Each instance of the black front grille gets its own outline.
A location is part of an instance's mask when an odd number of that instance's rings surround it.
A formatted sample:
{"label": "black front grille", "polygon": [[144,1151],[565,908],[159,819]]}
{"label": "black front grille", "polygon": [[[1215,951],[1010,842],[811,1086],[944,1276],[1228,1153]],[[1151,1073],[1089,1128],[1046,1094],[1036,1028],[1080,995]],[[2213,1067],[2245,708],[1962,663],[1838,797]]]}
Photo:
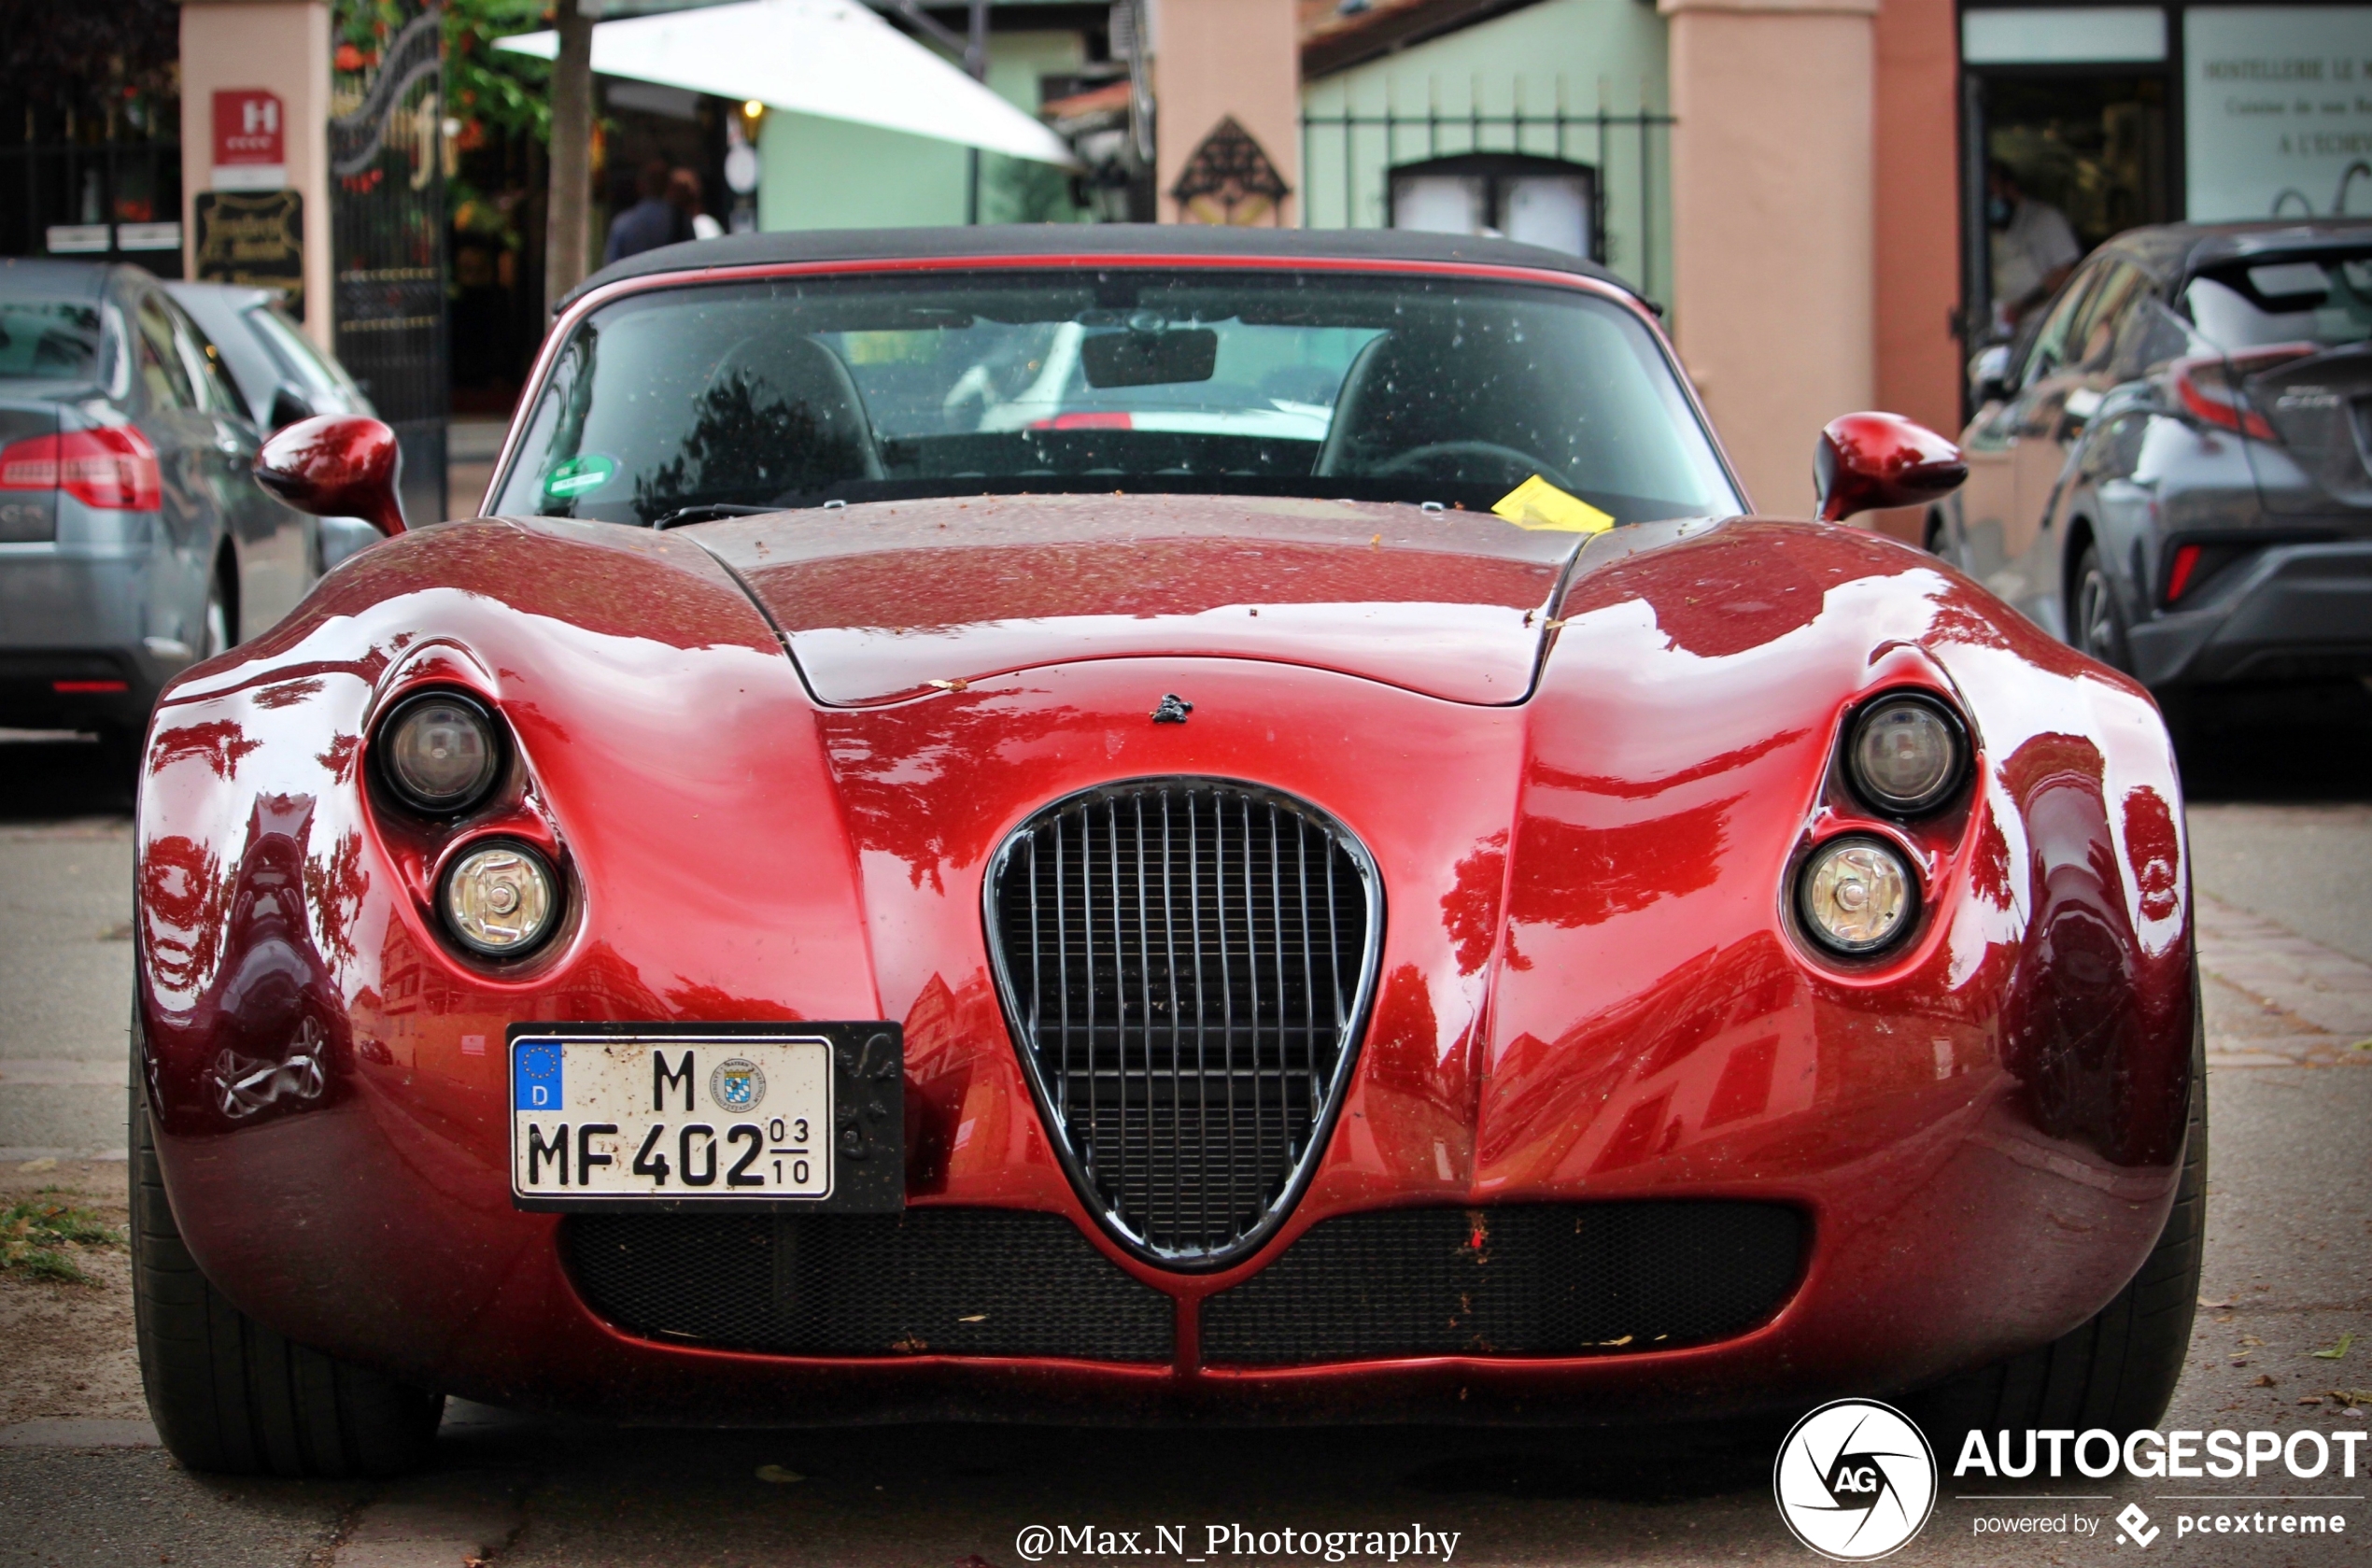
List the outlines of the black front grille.
{"label": "black front grille", "polygon": [[1385,1210],[1340,1216],[1316,1224],[1259,1274],[1204,1303],[1200,1323],[1202,1355],[1208,1363],[1276,1363],[1409,1355],[1576,1355],[1668,1349],[1729,1337],[1763,1322],[1783,1305],[1800,1277],[1807,1227],[1799,1210],[1775,1204],[1691,1200]]}
{"label": "black front grille", "polygon": [[995,1209],[917,1208],[892,1215],[584,1215],[570,1220],[564,1245],[579,1291],[598,1313],[636,1335],[748,1351],[831,1356],[1056,1356],[1122,1362],[1164,1362],[1172,1356],[1175,1309],[1171,1298],[1130,1278],[1060,1215]]}
{"label": "black front grille", "polygon": [[1002,845],[988,879],[988,928],[1003,999],[1043,1110],[1080,1195],[1124,1244],[1168,1266],[1212,1267],[1258,1245],[1297,1192],[1323,1139],[1354,1052],[1380,937],[1381,894],[1371,860],[1348,832],[1307,803],[1251,785],[1167,778],[1108,786],[1066,798],[1035,816]]}

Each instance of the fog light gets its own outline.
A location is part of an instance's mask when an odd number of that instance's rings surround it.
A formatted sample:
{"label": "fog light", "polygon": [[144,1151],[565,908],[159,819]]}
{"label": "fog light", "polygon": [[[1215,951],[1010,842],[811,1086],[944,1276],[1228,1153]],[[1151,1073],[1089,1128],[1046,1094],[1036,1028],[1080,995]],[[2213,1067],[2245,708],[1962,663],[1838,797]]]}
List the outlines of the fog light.
{"label": "fog light", "polygon": [[455,939],[473,951],[489,956],[515,956],[533,949],[550,930],[558,904],[555,876],[543,856],[522,843],[496,841],[472,848],[457,858],[445,876],[441,899],[444,917]]}
{"label": "fog light", "polygon": [[380,727],[377,753],[385,778],[396,794],[415,809],[436,814],[453,814],[474,805],[491,789],[501,756],[492,719],[476,701],[453,694],[433,691],[402,702]]}
{"label": "fog light", "polygon": [[1940,803],[1956,785],[1961,772],[1962,745],[1958,728],[1936,703],[1913,697],[1884,699],[1868,708],[1856,723],[1848,750],[1853,779],[1860,792],[1875,805],[1895,812],[1917,812]]}
{"label": "fog light", "polygon": [[1887,945],[1908,924],[1916,901],[1911,872],[1898,851],[1874,839],[1857,838],[1834,841],[1814,851],[1800,871],[1798,900],[1801,919],[1814,936],[1825,945],[1843,954],[1864,954]]}

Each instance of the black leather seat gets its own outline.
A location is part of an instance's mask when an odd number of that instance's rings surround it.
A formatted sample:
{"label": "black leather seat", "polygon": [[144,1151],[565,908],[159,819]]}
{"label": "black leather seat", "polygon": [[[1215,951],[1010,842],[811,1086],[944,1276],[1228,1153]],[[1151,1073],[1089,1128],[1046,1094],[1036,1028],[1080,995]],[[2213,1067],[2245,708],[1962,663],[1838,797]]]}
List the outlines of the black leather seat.
{"label": "black leather seat", "polygon": [[801,333],[746,340],[727,352],[699,395],[696,425],[686,443],[687,456],[697,447],[702,487],[768,489],[780,494],[806,493],[834,483],[885,476],[868,410],[849,369],[830,348]]}
{"label": "black leather seat", "polygon": [[[1574,434],[1560,426],[1570,417],[1571,391],[1557,385],[1546,363],[1506,338],[1505,318],[1467,320],[1457,333],[1399,330],[1379,336],[1361,349],[1346,374],[1333,419],[1313,471],[1320,476],[1370,476],[1397,473],[1465,481],[1517,484],[1532,472],[1549,473],[1570,457]],[[1409,462],[1411,453],[1449,445],[1461,448]]]}

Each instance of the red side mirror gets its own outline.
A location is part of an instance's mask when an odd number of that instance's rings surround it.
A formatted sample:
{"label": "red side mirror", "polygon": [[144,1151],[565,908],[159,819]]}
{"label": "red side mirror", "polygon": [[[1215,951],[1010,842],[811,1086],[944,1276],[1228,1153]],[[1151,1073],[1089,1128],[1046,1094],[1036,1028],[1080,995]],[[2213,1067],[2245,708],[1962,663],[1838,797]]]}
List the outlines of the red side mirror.
{"label": "red side mirror", "polygon": [[1965,482],[1969,470],[1957,448],[1942,437],[1896,414],[1866,411],[1839,417],[1825,428],[1815,446],[1815,475],[1818,516],[1824,521],[1839,521],[1865,510],[1918,504],[1946,495]]}
{"label": "red side mirror", "polygon": [[318,516],[361,516],[388,537],[406,531],[397,491],[402,453],[394,432],[378,419],[348,416],[316,416],[291,424],[272,436],[260,450],[254,471],[259,483],[292,508]]}

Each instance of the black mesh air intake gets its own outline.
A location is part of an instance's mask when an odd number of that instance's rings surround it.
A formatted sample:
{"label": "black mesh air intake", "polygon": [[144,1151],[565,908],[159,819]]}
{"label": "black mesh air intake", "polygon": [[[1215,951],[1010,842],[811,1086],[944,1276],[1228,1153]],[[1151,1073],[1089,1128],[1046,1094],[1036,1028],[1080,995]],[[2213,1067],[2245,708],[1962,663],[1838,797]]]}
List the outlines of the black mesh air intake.
{"label": "black mesh air intake", "polygon": [[794,1355],[882,1356],[926,1354],[1067,1357],[1122,1362],[1164,1362],[1172,1356],[1175,1308],[1171,1298],[1129,1278],[1069,1222],[1057,1214],[934,1207],[893,1215],[649,1214],[574,1216],[564,1228],[566,1252],[579,1291],[596,1312],[636,1335],[727,1349]]}
{"label": "black mesh air intake", "polygon": [[1209,1363],[1260,1364],[1414,1355],[1574,1355],[1668,1349],[1733,1336],[1771,1318],[1791,1294],[1801,1274],[1808,1228],[1798,1209],[1773,1203],[1676,1200],[1461,1208],[1410,1208],[1344,1215],[1316,1224],[1248,1281],[1206,1301],[1200,1321],[1202,1357]]}
{"label": "black mesh air intake", "polygon": [[1327,1131],[1356,1047],[1381,935],[1381,890],[1369,855],[1344,828],[1311,805],[1260,787],[1201,779],[1158,779],[1111,785],[1069,798],[1037,814],[1003,844],[989,872],[987,923],[1002,996],[1042,1109],[1081,1198],[1125,1245],[1169,1267],[1214,1267],[1259,1245],[1297,1194]]}

